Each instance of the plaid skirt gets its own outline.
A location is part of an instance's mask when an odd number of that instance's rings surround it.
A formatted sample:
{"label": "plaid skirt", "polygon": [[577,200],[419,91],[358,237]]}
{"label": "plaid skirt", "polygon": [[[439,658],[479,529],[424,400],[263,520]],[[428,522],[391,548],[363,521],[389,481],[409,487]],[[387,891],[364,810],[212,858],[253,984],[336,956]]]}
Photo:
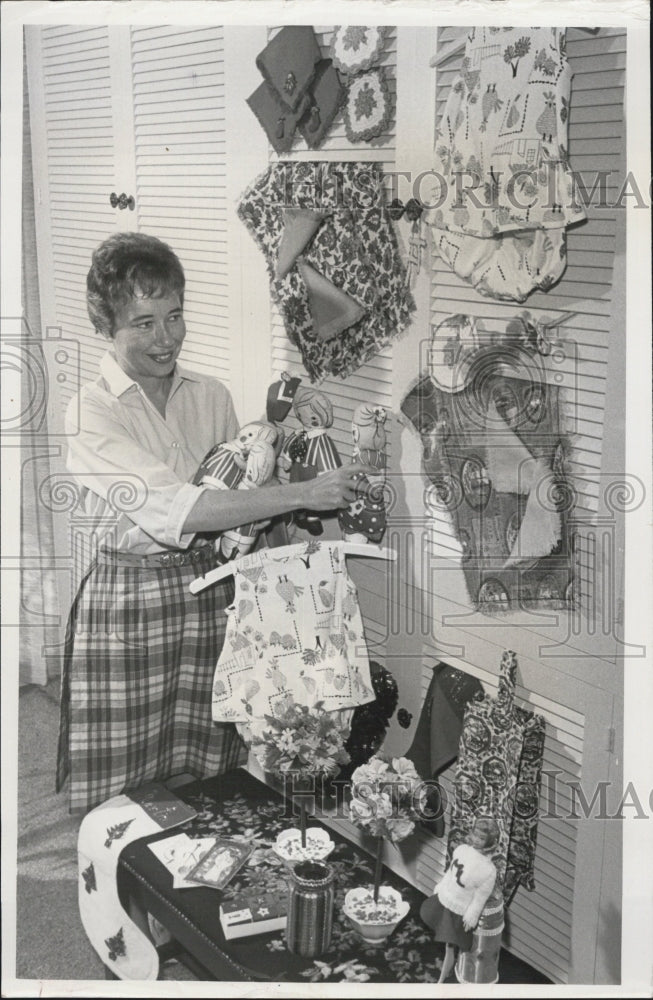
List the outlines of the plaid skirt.
{"label": "plaid skirt", "polygon": [[224,642],[227,620],[223,611],[233,597],[233,582],[221,582],[193,596],[189,590],[190,581],[217,564],[212,554],[198,564],[183,566],[124,565],[101,557],[84,578],[69,614],[64,655],[57,771],[57,791],[70,778],[70,812],[86,811],[113,796],[150,780],[164,780],[182,772],[201,779],[237,767],[248,758],[234,725],[212,722],[211,708],[213,675]]}

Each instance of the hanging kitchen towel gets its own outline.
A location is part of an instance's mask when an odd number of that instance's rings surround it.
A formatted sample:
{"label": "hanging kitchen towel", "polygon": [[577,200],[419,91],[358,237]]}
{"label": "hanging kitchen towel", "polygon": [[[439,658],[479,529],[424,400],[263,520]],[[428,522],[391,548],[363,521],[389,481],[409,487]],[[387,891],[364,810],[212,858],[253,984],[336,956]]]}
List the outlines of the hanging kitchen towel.
{"label": "hanging kitchen towel", "polygon": [[468,33],[463,64],[448,96],[436,138],[435,183],[425,221],[434,227],[434,244],[448,265],[482,294],[499,299],[522,301],[535,289],[547,290],[561,278],[566,265],[566,226],[582,221],[586,215],[575,199],[573,176],[568,157],[568,126],[571,74],[565,51],[565,28],[475,27]]}
{"label": "hanging kitchen towel", "polygon": [[314,77],[321,55],[319,45],[312,27],[303,25],[293,25],[284,27],[273,37],[265,48],[256,58],[256,65],[267,83],[285,105],[292,111],[297,111]]}
{"label": "hanging kitchen towel", "polygon": [[277,154],[287,153],[292,147],[299,122],[307,113],[310,107],[310,102],[308,96],[304,95],[299,102],[295,110],[290,109],[270,87],[266,82],[262,82],[252,95],[247,99],[247,103],[266,133],[268,140]]}
{"label": "hanging kitchen towel", "polygon": [[310,149],[316,149],[321,145],[332,125],[334,120],[342,105],[346,95],[346,91],[341,82],[338,72],[333,66],[330,59],[324,59],[319,62],[316,70],[315,77],[311,85],[309,95],[309,110],[300,123],[299,130]]}
{"label": "hanging kitchen towel", "polygon": [[[136,926],[123,908],[118,895],[117,870],[119,855],[123,848],[137,839],[175,827],[193,818],[197,813],[160,785],[151,783],[132,793],[134,798],[124,794],[113,797],[87,814],[82,821],[78,836],[79,906],[81,921],[89,940],[103,962],[120,980],[157,980],[159,961],[156,949],[147,936]],[[159,794],[160,790],[166,793],[165,801]]]}
{"label": "hanging kitchen towel", "polygon": [[[271,292],[280,309],[288,338],[297,346],[312,382],[319,382],[328,375],[346,378],[403,332],[415,307],[410,290],[406,286],[406,272],[386,206],[380,165],[366,162],[337,162],[311,161],[275,163],[249,187],[241,201],[237,212],[264,254],[271,282]],[[320,339],[320,328],[312,314],[309,291],[297,265],[298,257],[284,274],[288,261],[284,234],[289,208],[324,214],[324,218],[301,252],[301,260],[363,311],[358,319],[352,311],[352,324],[327,340]],[[284,250],[281,276],[276,274],[282,246]]]}
{"label": "hanging kitchen towel", "polygon": [[434,488],[431,502],[451,521],[461,548],[461,565],[472,605],[485,614],[494,614],[517,609],[562,609],[571,605],[573,569],[569,520],[574,496],[565,471],[565,444],[560,427],[559,387],[548,384],[542,365],[518,348],[502,345],[479,349],[467,370],[462,390],[445,393],[429,374],[422,376],[405,397],[400,408],[422,437],[424,471]]}
{"label": "hanging kitchen towel", "polygon": [[448,842],[448,854],[467,841],[475,820],[480,815],[491,815],[498,824],[500,836],[491,858],[497,869],[497,882],[508,904],[520,883],[530,890],[534,888],[533,872],[539,801],[539,789],[546,720],[514,705],[517,660],[514,651],[505,651],[502,657],[497,696],[470,701],[466,707],[456,769],[452,814]]}

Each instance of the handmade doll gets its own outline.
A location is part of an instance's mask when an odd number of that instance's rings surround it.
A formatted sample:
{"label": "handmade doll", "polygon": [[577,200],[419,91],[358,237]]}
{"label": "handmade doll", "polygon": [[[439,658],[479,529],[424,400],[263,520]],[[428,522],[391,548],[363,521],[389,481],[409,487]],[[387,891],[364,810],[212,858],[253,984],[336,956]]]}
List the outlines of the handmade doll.
{"label": "handmade doll", "polygon": [[[333,410],[331,402],[325,394],[315,389],[307,387],[301,387],[296,390],[293,402],[293,411],[304,430],[292,433],[285,442],[278,462],[289,474],[290,482],[301,482],[310,480],[325,472],[339,468],[342,464],[338,451],[327,430],[333,424]],[[294,516],[295,523],[315,536],[323,533],[323,525],[318,515],[304,511],[297,511]]]}
{"label": "handmade doll", "polygon": [[351,460],[373,467],[377,473],[362,477],[358,487],[359,497],[345,510],[338,514],[339,523],[345,540],[362,543],[373,542],[378,544],[382,539],[386,526],[386,512],[383,494],[386,464],[386,439],[385,424],[387,413],[383,407],[362,403],[355,409],[352,421],[353,451]]}
{"label": "handmade doll", "polygon": [[[278,437],[276,429],[269,424],[261,421],[254,421],[245,425],[234,440],[215,446],[203,460],[192,482],[198,485],[207,485],[217,489],[250,489],[263,485],[273,477],[276,463],[275,445]],[[254,523],[223,532],[218,543],[218,554],[226,560],[245,554],[252,548],[261,526]]]}
{"label": "handmade doll", "polygon": [[435,939],[447,945],[439,982],[444,982],[452,970],[455,959],[455,947],[467,952],[472,946],[472,933],[495,886],[497,873],[495,866],[489,856],[498,841],[499,831],[497,823],[491,817],[477,817],[467,842],[459,845],[453,852],[450,864],[442,879],[435,886],[434,893],[423,902],[420,912],[422,919],[434,931]]}

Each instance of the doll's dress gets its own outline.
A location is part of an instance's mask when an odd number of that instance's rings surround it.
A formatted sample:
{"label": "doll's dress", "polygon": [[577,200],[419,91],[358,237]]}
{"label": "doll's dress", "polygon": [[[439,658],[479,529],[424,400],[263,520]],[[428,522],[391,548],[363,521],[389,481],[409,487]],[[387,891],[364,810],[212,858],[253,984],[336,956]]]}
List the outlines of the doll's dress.
{"label": "doll's dress", "polygon": [[438,180],[429,202],[426,220],[433,228],[433,242],[440,254],[458,276],[473,285],[480,294],[503,300],[523,301],[534,289],[546,290],[562,277],[566,264],[566,226],[584,220],[584,210],[575,202],[573,177],[568,158],[568,127],[571,73],[565,54],[565,29],[553,27],[474,27],[468,35],[462,67],[449,92],[436,138],[435,176]]}
{"label": "doll's dress", "polygon": [[320,702],[327,711],[351,709],[374,699],[362,620],[355,586],[347,573],[343,543],[310,541],[304,544],[261,550],[234,561],[235,598],[226,611],[228,618],[225,642],[214,675],[212,702],[213,720],[249,724],[268,715],[276,715],[293,702],[311,707]]}

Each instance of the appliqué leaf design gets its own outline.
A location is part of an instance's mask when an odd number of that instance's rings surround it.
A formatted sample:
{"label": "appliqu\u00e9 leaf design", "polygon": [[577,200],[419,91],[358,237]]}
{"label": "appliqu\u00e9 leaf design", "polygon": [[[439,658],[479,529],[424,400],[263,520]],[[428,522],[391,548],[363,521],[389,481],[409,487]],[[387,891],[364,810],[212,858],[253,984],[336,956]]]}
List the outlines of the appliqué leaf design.
{"label": "appliqu\u00e9 leaf design", "polygon": [[84,880],[86,892],[90,894],[93,891],[97,891],[97,888],[94,865],[91,861],[88,867],[82,871],[82,876]]}
{"label": "appliqu\u00e9 leaf design", "polygon": [[133,818],[131,819],[107,828],[107,838],[104,844],[105,848],[110,848],[113,842],[122,838],[133,821]]}
{"label": "appliqu\u00e9 leaf design", "polygon": [[111,961],[115,962],[118,957],[124,957],[126,954],[126,945],[125,945],[123,928],[121,927],[115,935],[105,939],[105,944],[108,949],[108,957]]}

